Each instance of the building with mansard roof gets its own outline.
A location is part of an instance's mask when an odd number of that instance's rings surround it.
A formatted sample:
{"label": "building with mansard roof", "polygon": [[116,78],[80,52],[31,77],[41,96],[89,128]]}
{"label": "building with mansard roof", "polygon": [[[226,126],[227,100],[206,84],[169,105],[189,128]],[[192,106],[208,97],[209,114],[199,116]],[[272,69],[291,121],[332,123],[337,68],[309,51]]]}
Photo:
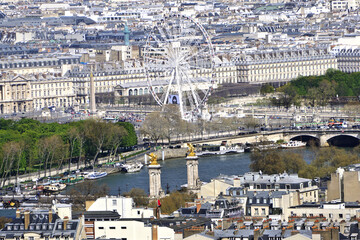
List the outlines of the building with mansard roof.
{"label": "building with mansard roof", "polygon": [[247,82],[255,84],[272,83],[282,83],[287,82],[300,76],[323,75],[330,68],[337,69],[338,67],[336,58],[327,49],[315,48],[310,49],[291,49],[278,51],[274,50],[270,51],[258,51],[240,54],[234,57],[233,60],[237,66],[239,82]]}
{"label": "building with mansard roof", "polygon": [[0,232],[0,239],[5,240],[5,239],[14,240],[48,240],[52,239],[63,240],[74,240],[86,238],[83,229],[82,219],[73,220],[71,217],[71,210],[70,212],[70,216],[63,216],[62,218],[51,209],[49,210],[35,210],[31,211],[27,210],[22,212],[19,210],[17,210],[15,219],[11,223],[7,223],[4,228]]}

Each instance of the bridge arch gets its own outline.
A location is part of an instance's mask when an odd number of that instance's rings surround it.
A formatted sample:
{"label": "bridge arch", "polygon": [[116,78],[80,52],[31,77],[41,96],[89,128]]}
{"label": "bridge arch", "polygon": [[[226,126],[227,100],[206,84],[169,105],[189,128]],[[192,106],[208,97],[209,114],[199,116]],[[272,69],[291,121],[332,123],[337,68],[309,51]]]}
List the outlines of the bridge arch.
{"label": "bridge arch", "polygon": [[345,134],[341,134],[339,135],[333,136],[328,139],[327,142],[330,146],[347,147],[354,147],[359,145],[360,144],[360,140],[359,137],[354,136]]}
{"label": "bridge arch", "polygon": [[316,146],[320,146],[320,141],[319,137],[313,135],[303,134],[304,135],[299,135],[291,137],[290,140],[296,141],[300,141],[308,143],[307,144],[308,147],[310,145],[313,144]]}

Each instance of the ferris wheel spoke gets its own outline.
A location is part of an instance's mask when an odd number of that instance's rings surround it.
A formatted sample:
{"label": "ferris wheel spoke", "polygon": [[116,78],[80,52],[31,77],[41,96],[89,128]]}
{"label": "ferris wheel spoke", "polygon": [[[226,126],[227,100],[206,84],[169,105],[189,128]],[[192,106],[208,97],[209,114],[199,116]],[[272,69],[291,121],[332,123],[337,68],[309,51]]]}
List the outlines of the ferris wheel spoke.
{"label": "ferris wheel spoke", "polygon": [[196,107],[196,106],[192,97],[189,91],[186,91],[185,93],[187,97],[187,98],[189,101],[190,109],[195,109]]}
{"label": "ferris wheel spoke", "polygon": [[[171,39],[171,34],[168,34],[167,29],[166,27],[159,27],[158,29],[160,34],[163,39]],[[164,30],[165,28],[165,32]]]}
{"label": "ferris wheel spoke", "polygon": [[[200,85],[204,82],[209,82],[207,81],[200,81],[197,79],[206,80],[203,78],[197,78],[187,77],[189,85],[192,88],[190,89],[194,89],[193,93],[197,96],[198,99],[201,99],[196,90],[198,90],[204,93],[208,90],[202,89],[204,88],[198,85]],[[196,82],[195,80],[196,78]],[[194,86],[196,87],[193,87]]]}
{"label": "ferris wheel spoke", "polygon": [[165,63],[163,62],[168,61],[166,59],[162,59],[150,57],[147,57],[146,59],[158,62]]}
{"label": "ferris wheel spoke", "polygon": [[162,47],[166,44],[164,42],[159,39],[158,38],[156,35],[157,34],[153,34],[151,37],[153,38],[159,47]]}
{"label": "ferris wheel spoke", "polygon": [[172,85],[172,81],[174,78],[175,71],[173,68],[173,71],[171,73],[171,78],[169,79],[169,83],[167,88],[164,101],[163,101],[165,105],[167,103],[169,94],[171,90]]}
{"label": "ferris wheel spoke", "polygon": [[181,71],[182,74],[186,80],[187,84],[189,87],[196,106],[200,105],[198,103],[199,96],[195,93],[193,86],[194,86],[192,81],[191,79],[185,71]]}
{"label": "ferris wheel spoke", "polygon": [[167,34],[168,38],[166,39],[172,39],[172,36],[174,36],[174,34],[169,26],[167,26],[163,28]]}
{"label": "ferris wheel spoke", "polygon": [[202,53],[206,53],[204,52],[208,50],[205,48],[204,48],[202,49],[199,51],[199,50],[193,53],[189,56],[187,56],[187,57],[183,59],[183,61],[187,61],[197,56],[202,56]]}

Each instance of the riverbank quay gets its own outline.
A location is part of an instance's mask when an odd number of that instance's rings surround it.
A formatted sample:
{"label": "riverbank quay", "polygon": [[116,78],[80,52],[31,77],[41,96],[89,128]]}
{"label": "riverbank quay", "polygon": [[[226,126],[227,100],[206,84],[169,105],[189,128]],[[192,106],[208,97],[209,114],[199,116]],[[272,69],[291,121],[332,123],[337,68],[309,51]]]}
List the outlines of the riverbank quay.
{"label": "riverbank quay", "polygon": [[[80,163],[79,165],[75,163],[70,165],[66,164],[61,167],[62,168],[57,168],[49,169],[45,171],[43,170],[36,172],[28,173],[21,175],[16,178],[16,176],[12,176],[7,179],[4,184],[4,186],[13,185],[17,183],[24,183],[37,181],[35,180],[38,179],[45,177],[50,177],[58,175],[62,175],[67,172],[76,171],[80,169],[85,168],[91,166],[90,164],[86,163]],[[112,162],[118,162],[122,161],[127,158],[127,157],[137,153],[142,150],[133,150],[135,151],[130,151],[122,154],[115,157],[111,157],[109,156],[101,158],[98,158],[97,163],[97,165],[100,165]],[[114,169],[109,168],[105,168],[109,170],[110,171],[104,170],[110,174],[116,172]],[[93,169],[95,170],[99,169],[95,167],[97,169]]]}

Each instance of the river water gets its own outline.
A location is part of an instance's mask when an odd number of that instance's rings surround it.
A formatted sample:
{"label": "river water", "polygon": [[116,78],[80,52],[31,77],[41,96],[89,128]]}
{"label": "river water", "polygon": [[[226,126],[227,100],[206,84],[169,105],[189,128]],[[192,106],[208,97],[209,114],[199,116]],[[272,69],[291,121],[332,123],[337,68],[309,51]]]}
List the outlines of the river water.
{"label": "river water", "polygon": [[[250,171],[249,167],[250,163],[250,153],[239,153],[241,154],[227,155],[221,155],[202,157],[199,158],[199,176],[202,182],[207,182],[221,174],[232,175],[240,175]],[[120,193],[126,192],[133,188],[139,188],[143,189],[147,192],[149,192],[149,179],[147,167],[144,167],[140,172],[134,173],[119,173],[113,174],[101,179],[97,180],[98,185],[105,184],[109,186],[111,195],[117,195],[120,188]],[[165,191],[168,184],[170,191],[181,188],[180,186],[187,183],[186,164],[185,158],[176,158],[158,162],[162,165],[162,171],[161,178],[163,191]],[[305,161],[309,163],[314,159],[314,152],[309,148],[304,148],[300,149],[284,149],[279,151],[295,152],[303,155]]]}

